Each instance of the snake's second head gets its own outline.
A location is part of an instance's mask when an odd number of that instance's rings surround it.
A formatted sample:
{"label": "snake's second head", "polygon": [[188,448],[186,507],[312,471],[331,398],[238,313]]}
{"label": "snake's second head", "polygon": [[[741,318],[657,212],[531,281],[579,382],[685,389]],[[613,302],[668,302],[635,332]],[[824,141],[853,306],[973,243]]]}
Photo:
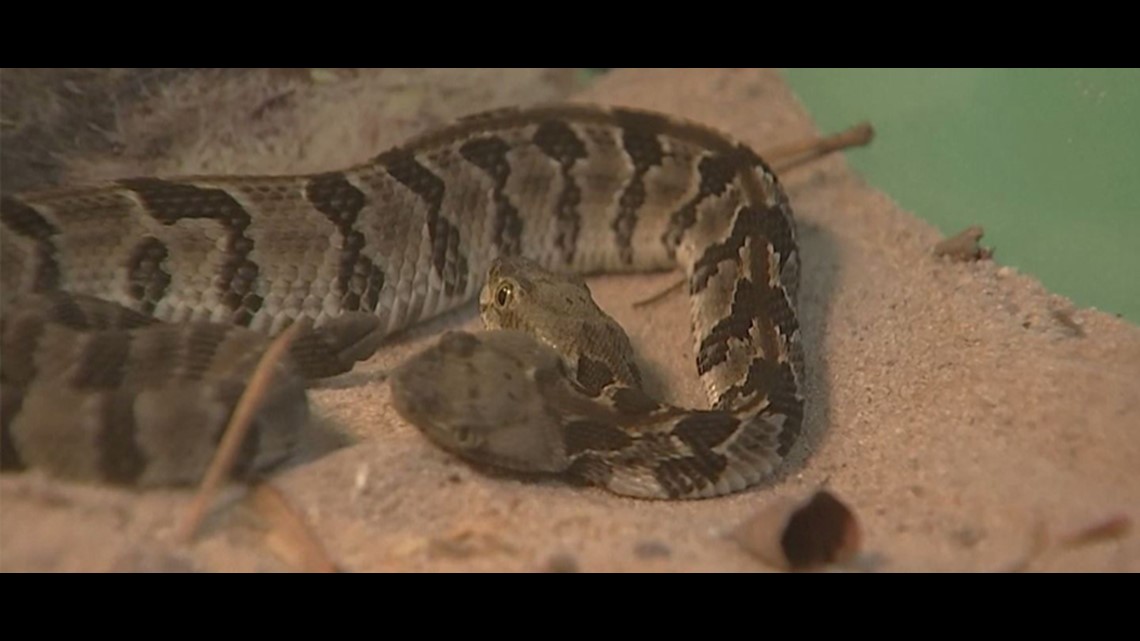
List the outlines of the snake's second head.
{"label": "snake's second head", "polygon": [[559,356],[530,336],[520,332],[502,331],[477,334],[449,331],[435,345],[409,360],[394,372],[390,380],[394,408],[441,447],[471,461],[523,472],[561,472],[568,464],[558,419],[548,410],[545,390],[557,385],[567,385]]}

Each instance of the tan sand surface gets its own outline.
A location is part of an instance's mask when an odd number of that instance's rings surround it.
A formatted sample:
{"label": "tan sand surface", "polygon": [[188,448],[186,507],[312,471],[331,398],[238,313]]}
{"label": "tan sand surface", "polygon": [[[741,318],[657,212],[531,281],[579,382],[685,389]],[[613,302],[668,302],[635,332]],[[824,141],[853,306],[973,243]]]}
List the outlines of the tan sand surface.
{"label": "tan sand surface", "polygon": [[[1114,517],[1140,520],[1140,329],[1106,313],[1078,308],[999,260],[956,264],[930,255],[941,234],[868,185],[837,155],[783,176],[798,217],[804,262],[800,309],[808,366],[806,433],[786,469],[769,483],[743,494],[697,502],[645,502],[617,497],[596,489],[488,476],[433,447],[391,410],[385,373],[448,328],[478,328],[473,308],[422,326],[397,339],[356,371],[327,383],[311,394],[320,418],[302,460],[272,480],[304,517],[337,565],[348,571],[532,571],[555,568],[589,571],[762,571],[768,569],[724,535],[778,496],[802,496],[824,486],[854,509],[864,529],[864,550],[847,569],[885,571],[986,571],[1007,569],[1020,563],[1044,534],[1051,541]],[[233,495],[192,546],[180,546],[172,536],[190,498],[182,491],[139,493],[59,483],[32,472],[0,478],[0,570],[287,570],[256,519]],[[574,99],[655,109],[715,125],[761,150],[816,134],[810,118],[776,72],[756,70],[620,70],[607,75]],[[685,299],[677,294],[646,310],[629,305],[673,282],[674,274],[591,278],[595,298],[629,331],[654,391],[676,403],[705,406],[695,372]],[[1051,548],[1028,568],[1049,571],[1140,571],[1140,535],[1132,532],[1072,549]],[[370,121],[367,134],[320,148],[302,164],[335,167],[375,153],[377,141],[395,131]],[[344,127],[342,119],[316,109],[312,127]],[[347,113],[366,113],[375,95],[360,94]],[[507,96],[513,100],[558,97],[553,91]]]}

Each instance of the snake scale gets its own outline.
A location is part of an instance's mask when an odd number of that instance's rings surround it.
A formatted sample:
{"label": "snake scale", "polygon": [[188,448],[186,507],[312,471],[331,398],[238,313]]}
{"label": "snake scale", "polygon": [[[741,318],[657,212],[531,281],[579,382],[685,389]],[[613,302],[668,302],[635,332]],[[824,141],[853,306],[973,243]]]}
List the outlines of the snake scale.
{"label": "snake scale", "polygon": [[[305,323],[242,449],[237,471],[251,474],[270,469],[288,456],[308,415],[304,380],[347,371],[393,333],[480,297],[490,333],[453,332],[397,370],[391,380],[396,408],[437,444],[474,462],[517,470],[568,475],[624,495],[672,499],[716,496],[745,489],[771,473],[796,441],[803,417],[802,354],[796,309],[800,261],[790,203],[772,171],[752,149],[708,127],[645,111],[569,104],[485,112],[422,134],[353,168],[314,175],[123,179],[109,184],[4,196],[0,205],[3,311],[1,462],[6,470],[38,466],[63,477],[141,486],[190,483],[199,478],[254,364],[271,337],[296,321]],[[662,404],[643,393],[624,331],[596,307],[577,274],[663,270],[679,266],[687,278],[697,368],[713,409],[691,410]]]}

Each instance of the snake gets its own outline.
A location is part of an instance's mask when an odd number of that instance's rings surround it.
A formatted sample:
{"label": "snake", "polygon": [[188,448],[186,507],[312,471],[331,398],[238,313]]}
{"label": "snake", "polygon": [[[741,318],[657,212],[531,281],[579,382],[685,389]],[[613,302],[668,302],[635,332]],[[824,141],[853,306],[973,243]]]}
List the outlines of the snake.
{"label": "snake", "polygon": [[[703,499],[744,490],[771,476],[797,441],[803,420],[803,353],[796,305],[800,268],[795,220],[787,197],[771,167],[749,146],[705,125],[649,111],[571,103],[493,110],[432,129],[351,168],[305,175],[150,177],[0,196],[0,318],[2,322],[0,467],[7,471],[37,467],[62,478],[142,487],[193,483],[200,478],[268,340],[297,322],[303,325],[241,447],[234,475],[263,475],[291,456],[309,413],[304,389],[310,380],[346,372],[408,327],[477,300],[489,332],[451,332],[395,370],[390,381],[394,408],[433,443],[477,465],[573,478],[627,496],[650,499]],[[656,401],[643,390],[628,337],[593,301],[581,275],[678,269],[684,273],[698,374],[709,397],[710,409],[687,409]]]}

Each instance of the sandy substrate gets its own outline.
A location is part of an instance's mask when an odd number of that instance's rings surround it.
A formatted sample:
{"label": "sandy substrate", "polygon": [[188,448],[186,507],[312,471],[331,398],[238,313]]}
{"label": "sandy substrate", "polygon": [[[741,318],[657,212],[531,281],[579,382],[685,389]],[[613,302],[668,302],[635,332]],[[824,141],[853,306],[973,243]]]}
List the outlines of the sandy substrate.
{"label": "sandy substrate", "polygon": [[[1140,328],[1050,294],[1035,280],[993,261],[953,263],[930,256],[939,233],[866,184],[838,156],[783,176],[799,220],[804,270],[800,306],[808,369],[806,434],[780,476],[752,491],[711,501],[669,503],[631,500],[554,481],[539,483],[487,476],[434,448],[391,410],[385,373],[447,328],[479,326],[472,309],[423,326],[394,341],[367,364],[312,393],[320,420],[301,460],[272,481],[305,518],[338,567],[351,571],[423,571],[580,569],[586,571],[761,571],[769,569],[724,535],[777,497],[800,496],[825,486],[855,510],[864,531],[863,551],[848,569],[883,571],[989,571],[1016,567],[1035,546],[1111,519],[1140,520]],[[190,499],[184,491],[137,493],[59,483],[33,473],[0,478],[0,570],[287,570],[282,545],[235,496],[190,547],[173,542],[174,530]],[[815,135],[810,118],[776,73],[768,71],[629,71],[613,72],[574,99],[657,109],[718,126],[761,150]],[[655,392],[680,404],[705,405],[695,374],[685,299],[674,295],[646,311],[629,305],[674,281],[675,274],[596,278],[589,281],[599,303],[628,329]],[[1027,565],[1030,570],[1140,571],[1140,535],[1134,530],[1092,544],[1050,549]],[[370,121],[367,133],[319,148],[298,166],[337,166],[369,156],[394,129]],[[316,140],[321,127],[344,129],[331,108],[310,118],[305,140]],[[345,110],[359,115],[378,99],[358,87]],[[510,97],[527,101],[558,96],[550,91]]]}

